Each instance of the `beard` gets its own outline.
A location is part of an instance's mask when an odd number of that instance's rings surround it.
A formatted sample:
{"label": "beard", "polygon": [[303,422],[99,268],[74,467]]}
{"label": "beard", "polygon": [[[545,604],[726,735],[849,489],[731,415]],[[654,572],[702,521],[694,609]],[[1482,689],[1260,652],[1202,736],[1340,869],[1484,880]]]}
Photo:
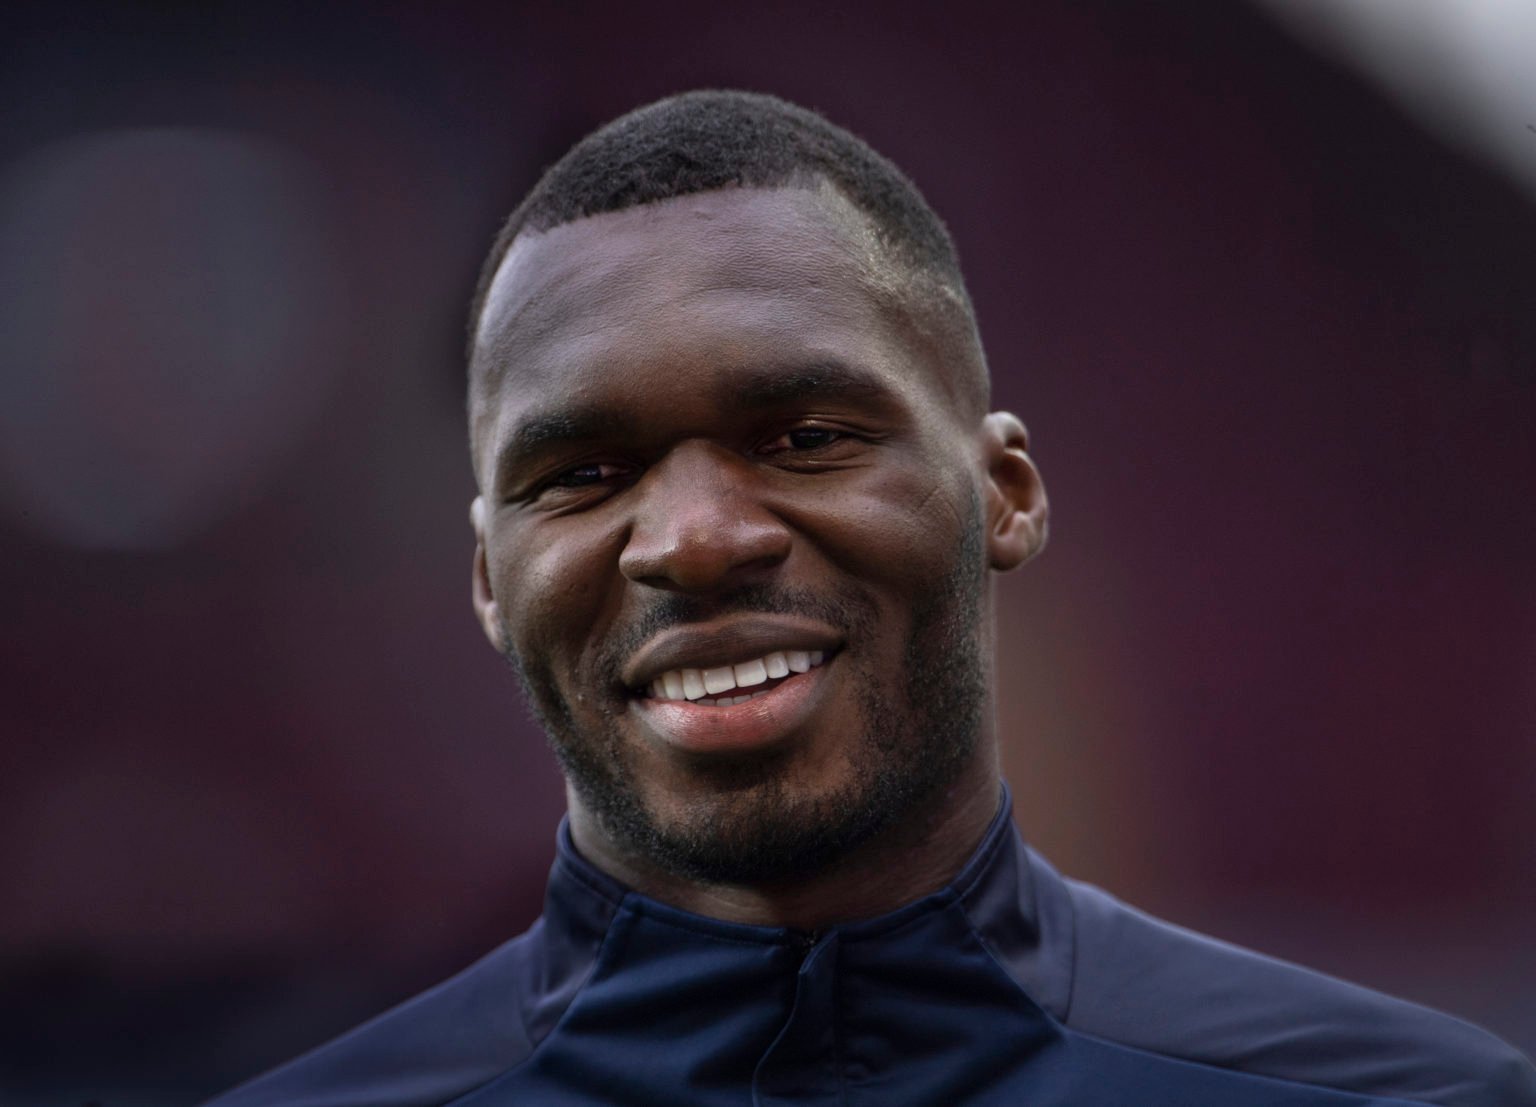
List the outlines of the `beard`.
{"label": "beard", "polygon": [[[713,885],[765,883],[815,873],[946,791],[964,769],[980,738],[986,698],[981,619],[985,576],[981,504],[973,496],[970,520],[957,545],[952,565],[916,605],[903,650],[900,685],[886,688],[872,659],[851,670],[859,704],[859,732],[849,747],[846,780],[834,789],[815,792],[797,789],[790,755],[782,750],[759,751],[698,767],[695,775],[709,786],[704,795],[664,822],[646,805],[620,729],[623,707],[599,706],[597,724],[579,725],[551,670],[538,658],[523,658],[508,645],[503,649],[570,785],[614,843],[679,876]],[[659,630],[727,613],[792,614],[816,619],[843,632],[846,641],[866,641],[875,626],[877,606],[864,588],[848,583],[831,595],[758,582],[709,599],[665,594],[632,626],[617,633],[595,661],[600,686],[615,687],[623,660]],[[503,643],[513,641],[503,624]]]}

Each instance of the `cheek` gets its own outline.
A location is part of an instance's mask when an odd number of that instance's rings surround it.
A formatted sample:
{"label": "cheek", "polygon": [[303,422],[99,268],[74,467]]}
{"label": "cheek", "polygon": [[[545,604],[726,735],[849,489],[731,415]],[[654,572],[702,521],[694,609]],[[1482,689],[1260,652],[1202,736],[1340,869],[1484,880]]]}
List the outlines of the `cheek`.
{"label": "cheek", "polygon": [[490,570],[492,586],[504,621],[520,653],[567,654],[584,646],[601,611],[616,561],[599,535],[583,537],[573,528],[546,527],[541,534],[513,534],[497,545]]}
{"label": "cheek", "polygon": [[840,566],[872,587],[891,592],[904,603],[927,592],[954,570],[976,510],[976,493],[965,472],[954,465],[909,463],[868,474],[851,489],[836,511],[824,514],[822,526],[824,553]]}

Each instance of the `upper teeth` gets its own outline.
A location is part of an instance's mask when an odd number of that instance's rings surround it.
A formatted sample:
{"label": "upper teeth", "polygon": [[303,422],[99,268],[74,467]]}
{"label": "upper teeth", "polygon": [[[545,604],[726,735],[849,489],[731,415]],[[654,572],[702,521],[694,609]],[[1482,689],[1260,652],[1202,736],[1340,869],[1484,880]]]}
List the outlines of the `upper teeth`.
{"label": "upper teeth", "polygon": [[738,697],[725,697],[721,694],[737,688],[749,688],[771,679],[804,672],[822,663],[825,657],[824,651],[787,650],[774,652],[760,658],[734,665],[711,668],[686,668],[669,671],[654,679],[648,689],[651,696],[657,699],[698,701],[720,696],[718,703],[739,702],[751,698],[751,694]]}

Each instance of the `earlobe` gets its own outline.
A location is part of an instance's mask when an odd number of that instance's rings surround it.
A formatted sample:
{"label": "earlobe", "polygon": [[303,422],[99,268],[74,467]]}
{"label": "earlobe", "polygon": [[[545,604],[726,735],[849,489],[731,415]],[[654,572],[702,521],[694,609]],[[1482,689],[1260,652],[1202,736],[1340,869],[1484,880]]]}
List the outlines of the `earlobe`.
{"label": "earlobe", "polygon": [[983,418],[982,439],[987,472],[986,498],[987,547],[990,566],[997,571],[1008,571],[1023,564],[1042,549],[1047,539],[1048,506],[1043,482],[1027,451],[1028,439],[1024,424],[1009,412],[994,412]]}
{"label": "earlobe", "polygon": [[476,541],[472,571],[472,602],[478,620],[489,642],[501,653],[504,649],[503,636],[499,611],[489,580],[487,563],[485,529],[485,505],[482,497],[476,496],[470,507],[470,521],[475,533]]}

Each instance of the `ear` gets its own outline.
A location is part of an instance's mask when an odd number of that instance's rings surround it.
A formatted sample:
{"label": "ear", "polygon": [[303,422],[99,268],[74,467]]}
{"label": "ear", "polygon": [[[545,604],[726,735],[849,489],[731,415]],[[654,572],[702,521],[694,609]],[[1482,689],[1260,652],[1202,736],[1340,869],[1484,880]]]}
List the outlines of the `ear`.
{"label": "ear", "polygon": [[472,601],[476,615],[489,642],[500,653],[504,648],[499,609],[492,592],[487,571],[485,529],[485,519],[486,509],[483,497],[477,496],[470,505],[470,520],[476,539],[472,572]]}
{"label": "ear", "polygon": [[1017,568],[1042,549],[1047,539],[1048,506],[1042,478],[1027,453],[1028,441],[1026,428],[1017,417],[1007,412],[994,412],[983,418],[981,435],[987,474],[986,497],[987,547],[990,566],[995,570],[1006,571]]}

